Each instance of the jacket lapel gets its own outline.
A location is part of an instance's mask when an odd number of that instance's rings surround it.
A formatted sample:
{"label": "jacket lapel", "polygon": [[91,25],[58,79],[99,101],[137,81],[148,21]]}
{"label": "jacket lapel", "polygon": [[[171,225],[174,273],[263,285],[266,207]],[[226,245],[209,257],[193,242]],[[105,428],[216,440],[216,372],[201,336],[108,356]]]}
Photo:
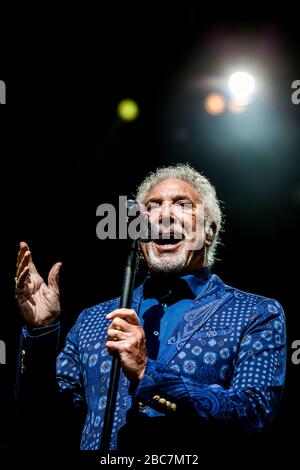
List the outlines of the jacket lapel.
{"label": "jacket lapel", "polygon": [[141,303],[143,294],[143,284],[141,284],[134,290],[132,299],[132,303],[131,307],[138,315],[139,311],[140,303]]}
{"label": "jacket lapel", "polygon": [[214,314],[233,296],[232,289],[224,284],[218,276],[212,275],[208,282],[206,289],[194,300],[192,307],[184,316],[182,320],[178,324],[159,358],[159,362],[164,365],[167,365],[178,353],[195,333],[202,328],[211,317]]}

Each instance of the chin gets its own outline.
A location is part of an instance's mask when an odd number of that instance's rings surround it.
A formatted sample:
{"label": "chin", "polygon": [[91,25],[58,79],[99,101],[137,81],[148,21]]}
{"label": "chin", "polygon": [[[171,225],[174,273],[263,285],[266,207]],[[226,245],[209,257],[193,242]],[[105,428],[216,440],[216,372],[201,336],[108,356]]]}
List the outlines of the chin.
{"label": "chin", "polygon": [[185,249],[178,251],[178,253],[171,253],[173,254],[164,253],[156,254],[152,247],[149,246],[148,256],[147,263],[150,271],[160,273],[158,272],[165,273],[177,273],[181,271],[186,267],[187,259],[187,253]]}

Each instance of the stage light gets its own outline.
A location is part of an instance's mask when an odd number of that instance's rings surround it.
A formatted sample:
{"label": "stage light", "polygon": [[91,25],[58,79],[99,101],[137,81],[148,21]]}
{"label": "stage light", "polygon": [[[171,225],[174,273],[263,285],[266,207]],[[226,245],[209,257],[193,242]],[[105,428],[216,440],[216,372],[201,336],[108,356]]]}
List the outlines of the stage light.
{"label": "stage light", "polygon": [[124,99],[119,103],[118,108],[118,114],[121,119],[125,121],[132,121],[136,119],[138,117],[139,113],[139,108],[136,102],[130,99]]}
{"label": "stage light", "polygon": [[235,72],[230,76],[229,81],[229,88],[233,95],[237,104],[244,105],[249,103],[253,92],[255,88],[255,82],[253,77],[249,73],[245,72]]}
{"label": "stage light", "polygon": [[215,93],[211,93],[205,98],[204,103],[204,107],[207,112],[208,113],[212,115],[217,115],[221,114],[225,111],[226,103],[224,98],[221,94]]}

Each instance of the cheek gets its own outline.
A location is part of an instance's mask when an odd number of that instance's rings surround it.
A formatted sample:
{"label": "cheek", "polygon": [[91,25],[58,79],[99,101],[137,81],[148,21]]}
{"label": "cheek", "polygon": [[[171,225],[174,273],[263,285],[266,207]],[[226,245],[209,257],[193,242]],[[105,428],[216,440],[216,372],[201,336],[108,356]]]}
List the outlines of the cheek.
{"label": "cheek", "polygon": [[181,222],[184,228],[189,232],[193,231],[193,233],[196,229],[196,218],[194,215],[190,214],[187,214],[183,216],[185,217],[180,218],[182,219]]}
{"label": "cheek", "polygon": [[205,235],[204,234],[204,225],[205,225],[204,221],[204,217],[195,217],[193,220],[193,229],[196,233]]}
{"label": "cheek", "polygon": [[159,211],[152,210],[152,211],[148,213],[149,222],[152,224],[158,224],[159,220]]}
{"label": "cheek", "polygon": [[194,217],[190,219],[190,223],[188,233],[189,233],[188,240],[189,238],[188,249],[192,252],[197,252],[202,249],[205,243],[204,225],[204,221],[200,218]]}

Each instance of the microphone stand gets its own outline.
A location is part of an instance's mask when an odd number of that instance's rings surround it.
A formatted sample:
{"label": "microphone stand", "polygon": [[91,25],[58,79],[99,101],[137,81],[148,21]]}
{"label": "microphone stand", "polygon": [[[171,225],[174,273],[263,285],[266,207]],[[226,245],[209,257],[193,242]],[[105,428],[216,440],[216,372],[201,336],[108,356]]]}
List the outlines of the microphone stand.
{"label": "microphone stand", "polygon": [[[108,393],[101,440],[100,451],[106,454],[109,450],[112,430],[114,417],[120,372],[120,368],[121,368],[119,355],[117,353],[113,355]],[[125,268],[120,303],[120,308],[130,308],[136,271],[136,263],[138,243],[138,239],[134,239],[131,244]]]}

